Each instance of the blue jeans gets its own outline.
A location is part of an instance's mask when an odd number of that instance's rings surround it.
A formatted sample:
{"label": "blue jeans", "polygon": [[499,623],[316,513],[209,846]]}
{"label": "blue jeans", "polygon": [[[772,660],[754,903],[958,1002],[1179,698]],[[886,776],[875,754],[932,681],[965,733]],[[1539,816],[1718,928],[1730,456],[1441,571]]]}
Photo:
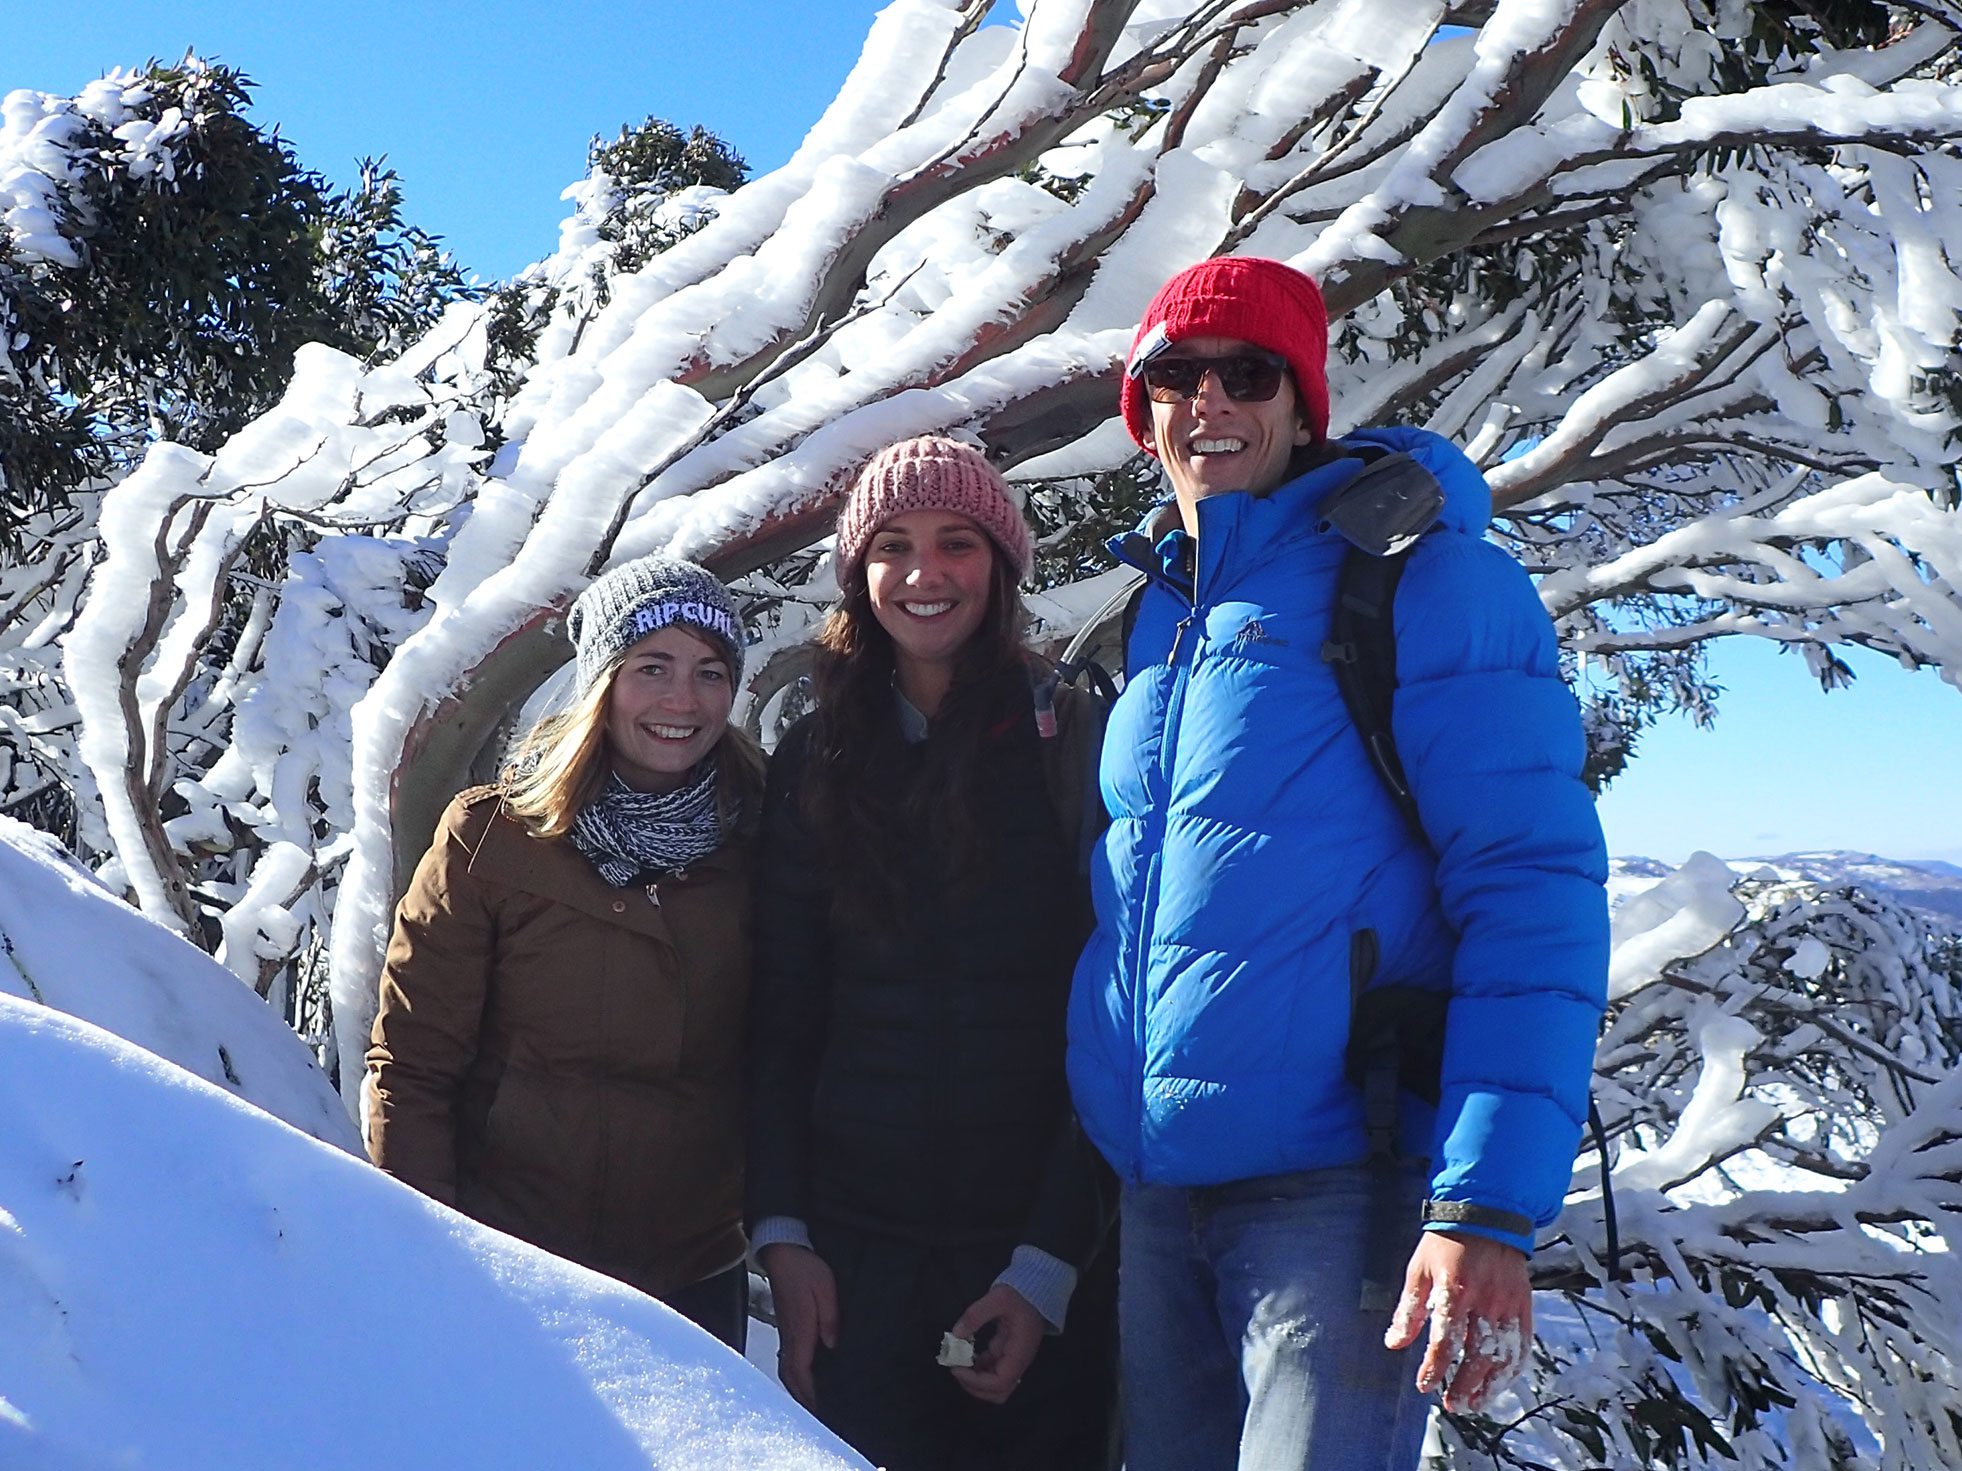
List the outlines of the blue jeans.
{"label": "blue jeans", "polygon": [[1425,1175],[1415,1166],[1398,1167],[1394,1189],[1394,1240],[1369,1244],[1384,1210],[1364,1164],[1206,1187],[1128,1187],[1122,1201],[1120,1316],[1128,1471],[1414,1471],[1421,1453],[1430,1402],[1413,1387],[1422,1344],[1394,1354],[1382,1346],[1391,1310],[1378,1300],[1362,1306],[1365,1267],[1394,1259],[1396,1284],[1416,1239]]}

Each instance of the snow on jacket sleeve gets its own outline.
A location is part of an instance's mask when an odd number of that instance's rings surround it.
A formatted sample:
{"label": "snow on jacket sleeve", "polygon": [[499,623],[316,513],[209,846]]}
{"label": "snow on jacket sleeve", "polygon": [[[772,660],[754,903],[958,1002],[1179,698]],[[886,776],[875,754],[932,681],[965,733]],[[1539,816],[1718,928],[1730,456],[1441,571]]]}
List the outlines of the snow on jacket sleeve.
{"label": "snow on jacket sleeve", "polygon": [[[1560,675],[1553,629],[1524,570],[1498,547],[1456,532],[1427,536],[1413,555],[1397,596],[1398,691],[1394,717],[1396,739],[1427,833],[1438,853],[1436,879],[1442,910],[1456,934],[1431,1194],[1527,1217],[1539,1228],[1554,1219],[1566,1194],[1587,1100],[1605,985],[1608,945],[1605,848],[1591,795],[1580,778],[1585,743],[1575,700]],[[1469,1227],[1530,1252],[1530,1235]]]}
{"label": "snow on jacket sleeve", "polygon": [[455,1104],[463,1081],[477,1055],[482,1018],[495,951],[495,924],[479,882],[470,874],[471,838],[482,838],[481,802],[473,823],[470,792],[451,803],[397,910],[380,985],[379,1008],[366,1058],[370,1155],[378,1166],[435,1200],[454,1206],[457,1180]]}

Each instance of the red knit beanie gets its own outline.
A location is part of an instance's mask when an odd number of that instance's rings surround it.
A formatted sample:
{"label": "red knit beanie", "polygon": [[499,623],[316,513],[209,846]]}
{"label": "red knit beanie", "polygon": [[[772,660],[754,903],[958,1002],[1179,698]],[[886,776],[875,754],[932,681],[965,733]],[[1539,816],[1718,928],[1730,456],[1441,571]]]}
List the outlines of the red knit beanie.
{"label": "red knit beanie", "polygon": [[977,449],[947,438],[928,436],[903,441],[879,452],[860,471],[838,520],[834,564],[841,587],[863,558],[872,535],[893,517],[916,510],[945,510],[969,517],[989,535],[1016,570],[1018,580],[1027,578],[1033,566],[1033,538],[1002,477]]}
{"label": "red knit beanie", "polygon": [[[1235,338],[1288,359],[1300,405],[1317,442],[1325,438],[1330,414],[1326,367],[1328,340],[1326,311],[1319,288],[1308,276],[1280,262],[1256,257],[1216,257],[1193,265],[1167,282],[1148,305],[1130,351],[1133,362],[1145,348],[1198,336]],[[1155,456],[1149,406],[1142,381],[1127,374],[1120,395],[1126,427],[1136,442]]]}

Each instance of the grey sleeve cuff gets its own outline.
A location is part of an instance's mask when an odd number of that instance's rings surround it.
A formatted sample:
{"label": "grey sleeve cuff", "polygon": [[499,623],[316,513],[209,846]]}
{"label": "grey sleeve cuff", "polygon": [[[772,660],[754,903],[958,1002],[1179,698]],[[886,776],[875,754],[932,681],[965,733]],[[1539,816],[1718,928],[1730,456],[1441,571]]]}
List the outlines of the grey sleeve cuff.
{"label": "grey sleeve cuff", "polygon": [[1030,1303],[1044,1320],[1050,1333],[1058,1334],[1063,1331],[1068,1304],[1078,1279],[1078,1271],[1062,1260],[1034,1246],[1023,1244],[1014,1248],[1009,1266],[995,1279],[996,1285],[1007,1285]]}
{"label": "grey sleeve cuff", "polygon": [[777,1244],[789,1244],[811,1249],[812,1244],[806,1223],[802,1219],[788,1216],[771,1216],[760,1220],[750,1233],[750,1242],[747,1260],[751,1269],[761,1273],[760,1253],[763,1248]]}

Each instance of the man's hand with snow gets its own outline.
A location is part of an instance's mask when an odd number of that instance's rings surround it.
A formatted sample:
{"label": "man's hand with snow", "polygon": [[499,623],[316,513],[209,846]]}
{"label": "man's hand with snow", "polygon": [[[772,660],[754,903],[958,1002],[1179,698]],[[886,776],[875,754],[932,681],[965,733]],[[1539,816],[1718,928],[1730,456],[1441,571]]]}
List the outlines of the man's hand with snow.
{"label": "man's hand with snow", "polygon": [[1410,1261],[1402,1294],[1384,1341],[1387,1348],[1398,1351],[1416,1341],[1428,1319],[1430,1339],[1416,1378],[1417,1388],[1423,1393],[1440,1392],[1445,1409],[1455,1412],[1480,1410],[1521,1371],[1532,1336],[1532,1294],[1525,1255],[1515,1248],[1475,1234],[1426,1231]]}
{"label": "man's hand with snow", "polygon": [[816,1401],[813,1368],[816,1347],[821,1341],[827,1348],[836,1347],[838,1328],[838,1301],[835,1277],[828,1265],[809,1247],[781,1242],[764,1247],[757,1255],[771,1284],[779,1337],[779,1380],[798,1402],[815,1413]]}

